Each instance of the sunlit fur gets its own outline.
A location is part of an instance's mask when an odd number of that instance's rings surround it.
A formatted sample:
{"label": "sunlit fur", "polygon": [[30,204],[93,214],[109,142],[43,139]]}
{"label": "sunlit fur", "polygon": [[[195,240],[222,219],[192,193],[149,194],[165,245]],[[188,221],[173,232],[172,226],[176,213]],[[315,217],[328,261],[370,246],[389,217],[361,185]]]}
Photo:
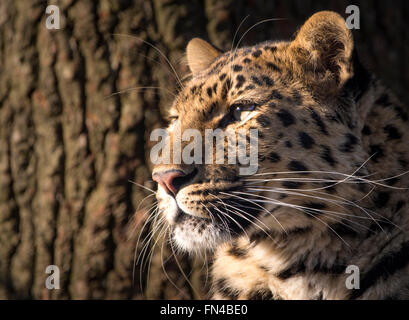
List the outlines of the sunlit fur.
{"label": "sunlit fur", "polygon": [[[259,171],[253,176],[239,176],[239,164],[205,165],[156,165],[153,174],[176,169],[195,175],[185,181],[176,196],[167,194],[159,185],[157,195],[159,216],[166,220],[172,242],[178,249],[190,252],[215,252],[211,270],[213,298],[234,299],[361,299],[408,298],[409,278],[409,251],[408,181],[409,145],[408,114],[395,98],[371,75],[360,65],[355,52],[351,33],[340,16],[331,12],[319,12],[306,22],[292,42],[269,41],[252,47],[236,48],[222,54],[202,40],[194,39],[188,44],[187,59],[193,73],[174,101],[169,114],[178,118],[169,129],[170,137],[192,127],[203,133],[205,129],[226,129],[255,128],[259,130]],[[255,104],[254,116],[247,121],[227,121],[231,106],[242,101]],[[347,289],[345,269],[349,264],[359,266],[361,274],[361,290]]]}

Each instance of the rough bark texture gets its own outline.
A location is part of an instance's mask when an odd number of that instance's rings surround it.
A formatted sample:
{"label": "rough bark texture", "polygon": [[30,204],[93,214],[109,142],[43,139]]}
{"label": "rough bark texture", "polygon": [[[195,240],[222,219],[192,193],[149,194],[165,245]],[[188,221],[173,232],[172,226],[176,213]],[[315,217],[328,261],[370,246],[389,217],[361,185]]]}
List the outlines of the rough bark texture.
{"label": "rough bark texture", "polygon": [[[332,9],[344,14],[349,1],[247,1],[187,0],[183,1],[147,0],[65,0],[55,1],[1,0],[0,5],[0,298],[70,299],[199,298],[204,292],[202,263],[179,256],[177,262],[170,254],[170,249],[165,246],[161,257],[161,239],[153,256],[149,277],[137,264],[133,281],[134,252],[140,229],[133,221],[144,221],[143,210],[135,212],[139,202],[150,193],[128,181],[128,179],[151,188],[148,138],[151,130],[163,124],[161,119],[177,88],[175,77],[163,56],[144,40],[158,47],[169,59],[181,76],[187,73],[186,67],[181,61],[186,43],[194,36],[203,37],[222,49],[229,50],[235,32],[241,21],[249,14],[236,38],[236,42],[252,24],[268,18],[287,18],[281,21],[263,23],[251,30],[241,44],[252,44],[269,39],[289,38],[310,14],[323,9]],[[376,73],[409,105],[409,30],[407,20],[409,13],[409,1],[379,1],[354,1],[361,8],[361,29],[354,32],[360,54],[365,64]],[[47,4],[56,4],[60,7],[61,30],[48,30],[45,26]],[[45,289],[46,267],[53,264],[60,268],[60,290]],[[133,89],[111,97],[114,92],[136,87],[160,87],[164,89]],[[179,264],[196,288],[192,289],[179,270]]]}

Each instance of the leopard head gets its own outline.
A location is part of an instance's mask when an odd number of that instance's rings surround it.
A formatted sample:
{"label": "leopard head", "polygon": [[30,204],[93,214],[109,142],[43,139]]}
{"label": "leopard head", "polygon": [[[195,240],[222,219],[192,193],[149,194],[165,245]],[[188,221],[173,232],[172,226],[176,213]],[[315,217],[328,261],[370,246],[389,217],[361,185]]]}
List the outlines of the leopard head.
{"label": "leopard head", "polygon": [[[203,40],[195,38],[187,45],[187,59],[192,75],[174,101],[170,111],[170,123],[167,129],[168,137],[163,145],[162,155],[168,155],[171,162],[155,164],[152,178],[158,182],[157,196],[160,213],[171,227],[172,239],[178,248],[189,251],[212,250],[219,245],[236,237],[252,237],[261,233],[268,234],[284,232],[306,226],[323,230],[341,221],[345,211],[343,199],[351,201],[365,193],[354,184],[339,183],[350,175],[366,173],[363,164],[367,156],[360,143],[362,110],[358,110],[355,97],[359,92],[355,73],[352,35],[343,18],[334,12],[321,12],[314,15],[302,26],[293,41],[271,41],[222,53]],[[257,140],[257,170],[249,175],[240,171],[246,164],[229,162],[227,142],[215,143],[211,150],[213,160],[221,157],[224,162],[205,163],[205,132],[209,129],[233,132],[245,138],[247,156],[251,151],[252,141]],[[197,152],[194,158],[202,161],[176,161],[174,137],[183,135],[190,128],[199,133],[197,138],[182,139],[178,148],[188,155]],[[257,137],[251,136],[251,129],[258,131]],[[216,154],[223,147],[221,156]]]}

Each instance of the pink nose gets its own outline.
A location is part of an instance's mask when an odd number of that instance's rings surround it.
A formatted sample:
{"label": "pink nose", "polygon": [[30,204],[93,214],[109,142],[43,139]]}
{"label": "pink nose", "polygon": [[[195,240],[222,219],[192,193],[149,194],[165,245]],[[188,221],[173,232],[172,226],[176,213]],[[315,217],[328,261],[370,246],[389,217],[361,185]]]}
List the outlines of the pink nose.
{"label": "pink nose", "polygon": [[171,194],[176,195],[180,188],[181,183],[177,183],[176,178],[180,177],[184,177],[186,174],[183,172],[179,170],[171,170],[164,172],[160,172],[154,173],[152,177],[154,181],[155,181],[160,184],[165,191],[169,194]]}

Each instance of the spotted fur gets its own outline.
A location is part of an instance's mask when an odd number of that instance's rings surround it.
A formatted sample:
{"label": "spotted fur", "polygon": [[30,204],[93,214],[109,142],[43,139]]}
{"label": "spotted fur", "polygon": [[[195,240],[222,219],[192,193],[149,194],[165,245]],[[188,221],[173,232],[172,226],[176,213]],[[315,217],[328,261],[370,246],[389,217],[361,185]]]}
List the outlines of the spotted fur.
{"label": "spotted fur", "polygon": [[[395,97],[372,75],[360,65],[355,51],[351,34],[341,16],[332,12],[320,12],[311,17],[302,27],[293,41],[287,42],[268,41],[257,45],[221,53],[203,40],[193,39],[187,46],[187,57],[192,75],[173,103],[170,114],[178,118],[169,127],[170,137],[192,127],[203,132],[206,128],[259,129],[259,172],[253,176],[240,176],[238,164],[213,164],[155,165],[153,177],[170,170],[179,170],[185,175],[178,180],[178,193],[169,195],[160,185],[157,194],[160,209],[172,229],[172,240],[179,249],[191,252],[212,251],[214,255],[211,271],[212,285],[211,296],[216,299],[392,299],[409,298],[409,231],[408,182],[409,146],[408,113]],[[360,289],[347,289],[345,268],[355,264],[360,270]],[[245,122],[234,120],[231,107],[238,104],[257,106]]]}

